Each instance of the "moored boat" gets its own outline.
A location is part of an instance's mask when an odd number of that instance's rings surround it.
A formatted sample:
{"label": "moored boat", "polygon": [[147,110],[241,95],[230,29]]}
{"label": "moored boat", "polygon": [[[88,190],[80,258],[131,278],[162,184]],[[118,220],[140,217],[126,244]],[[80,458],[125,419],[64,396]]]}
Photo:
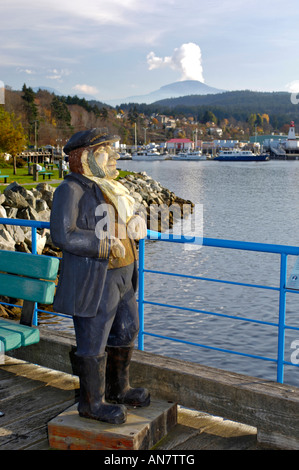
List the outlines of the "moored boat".
{"label": "moored boat", "polygon": [[152,150],[142,150],[137,152],[132,155],[132,160],[139,161],[156,161],[165,160],[167,156],[166,154],[162,154],[156,150],[154,149]]}
{"label": "moored boat", "polygon": [[177,154],[172,156],[172,160],[195,160],[197,161],[202,160],[200,161],[206,160],[206,155],[204,155],[198,150],[195,151],[181,152],[180,152]]}
{"label": "moored boat", "polygon": [[127,152],[120,152],[119,155],[119,159],[122,160],[131,160],[132,158],[131,154],[130,154]]}
{"label": "moored boat", "polygon": [[240,150],[235,149],[231,150],[224,150],[220,152],[219,153],[213,160],[220,161],[265,161],[269,160],[269,156],[266,154],[255,154],[251,151],[245,150]]}

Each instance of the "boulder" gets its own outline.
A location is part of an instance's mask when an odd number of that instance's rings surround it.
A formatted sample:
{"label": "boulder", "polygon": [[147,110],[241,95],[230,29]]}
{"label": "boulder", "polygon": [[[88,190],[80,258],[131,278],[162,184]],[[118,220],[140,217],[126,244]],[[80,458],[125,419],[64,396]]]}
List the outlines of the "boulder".
{"label": "boulder", "polygon": [[1,204],[0,207],[0,217],[3,218],[7,218],[7,214],[5,209]]}
{"label": "boulder", "polygon": [[5,203],[3,203],[7,206],[12,207],[19,209],[23,209],[26,208],[30,205],[29,204],[21,193],[11,190],[7,190],[9,191],[5,191]]}
{"label": "boulder", "polygon": [[10,225],[5,225],[5,227],[7,231],[10,235],[16,244],[19,244],[24,242],[25,238],[25,234],[21,227],[20,226]]}
{"label": "boulder", "polygon": [[14,240],[10,234],[4,227],[3,225],[1,226],[0,227],[0,249],[12,251],[14,251],[15,247],[15,242]]}
{"label": "boulder", "polygon": [[36,199],[36,206],[35,208],[38,213],[43,211],[48,210],[48,205],[46,201],[42,199]]}

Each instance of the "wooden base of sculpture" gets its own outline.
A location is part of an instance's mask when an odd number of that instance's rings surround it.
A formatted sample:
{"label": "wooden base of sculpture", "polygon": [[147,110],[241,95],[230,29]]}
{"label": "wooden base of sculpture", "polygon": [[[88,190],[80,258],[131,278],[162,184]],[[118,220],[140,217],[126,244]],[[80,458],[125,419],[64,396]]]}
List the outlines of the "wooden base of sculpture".
{"label": "wooden base of sculpture", "polygon": [[146,450],[150,449],[159,441],[168,434],[170,430],[177,422],[177,406],[176,404],[158,400],[152,400],[150,406],[145,408],[138,408],[128,407],[128,415],[126,423],[119,425],[113,425],[93,420],[80,417],[77,410],[77,404],[66,410],[48,423],[48,434],[50,447],[61,450]]}

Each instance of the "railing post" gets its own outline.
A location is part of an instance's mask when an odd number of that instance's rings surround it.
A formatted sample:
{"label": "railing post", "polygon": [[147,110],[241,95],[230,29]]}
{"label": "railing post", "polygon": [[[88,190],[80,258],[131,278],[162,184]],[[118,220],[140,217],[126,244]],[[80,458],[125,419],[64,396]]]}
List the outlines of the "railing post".
{"label": "railing post", "polygon": [[32,232],[31,233],[32,251],[33,254],[37,254],[37,228],[32,226],[31,229]]}
{"label": "railing post", "polygon": [[279,308],[278,336],[278,345],[277,368],[277,383],[283,383],[284,371],[284,359],[285,337],[285,331],[286,297],[287,268],[287,255],[284,253],[281,254],[280,279],[280,285]]}
{"label": "railing post", "polygon": [[[32,252],[33,254],[37,254],[37,228],[32,226],[31,229],[31,234]],[[33,318],[32,322],[34,326],[37,326],[38,322],[37,311],[37,303],[35,303]]]}
{"label": "railing post", "polygon": [[139,283],[138,292],[138,303],[139,323],[138,346],[138,350],[144,350],[144,267],[145,245],[145,239],[141,239],[139,242],[139,264],[138,285]]}

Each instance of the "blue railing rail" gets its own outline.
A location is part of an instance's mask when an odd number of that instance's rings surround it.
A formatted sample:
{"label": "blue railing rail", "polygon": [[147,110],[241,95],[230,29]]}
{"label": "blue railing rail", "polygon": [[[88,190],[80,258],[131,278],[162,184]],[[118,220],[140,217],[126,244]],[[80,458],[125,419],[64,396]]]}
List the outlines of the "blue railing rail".
{"label": "blue railing rail", "polygon": [[[269,286],[216,279],[177,273],[173,273],[161,271],[151,270],[145,268],[145,239],[139,241],[139,277],[138,304],[140,323],[140,329],[138,339],[138,348],[144,351],[144,335],[153,336],[171,341],[179,342],[222,352],[234,354],[250,358],[260,359],[266,361],[271,361],[277,364],[277,382],[283,383],[284,369],[284,365],[297,366],[299,365],[284,360],[285,338],[285,329],[291,329],[299,331],[298,327],[286,325],[286,293],[290,292],[294,294],[299,293],[299,291],[291,290],[286,288],[287,280],[287,258],[289,255],[294,256],[299,256],[299,247],[293,246],[268,244],[218,239],[195,237],[172,236],[171,234],[164,234],[148,230],[146,239],[151,240],[181,244],[190,243],[201,246],[247,251],[276,254],[280,256],[280,277],[279,286],[275,287]],[[277,327],[277,359],[244,353],[186,341],[144,331],[144,307],[146,304],[159,307],[166,307],[186,310],[239,320]],[[260,320],[238,317],[230,315],[178,306],[145,300],[145,288],[144,277],[145,273],[149,273],[160,274],[168,276],[178,276],[193,279],[243,286],[274,290],[279,292],[278,318],[278,322],[268,322]],[[37,254],[37,230],[44,228],[49,229],[51,225],[47,222],[18,219],[0,218],[0,224],[7,225],[14,225],[30,227],[32,231],[32,253]],[[56,312],[51,312],[51,314],[69,318],[69,316]],[[36,307],[35,325],[37,325],[37,312],[44,312]]]}
{"label": "blue railing rail", "polygon": [[[233,281],[229,281],[198,276],[146,269],[144,264],[145,256],[145,240],[139,241],[139,297],[138,301],[139,307],[140,329],[138,340],[138,348],[144,351],[144,335],[153,336],[159,338],[201,347],[226,353],[267,361],[271,361],[277,364],[277,382],[283,383],[284,373],[284,366],[287,365],[298,367],[298,365],[284,360],[285,340],[285,330],[290,329],[299,331],[298,327],[286,325],[286,292],[298,294],[299,292],[295,290],[287,289],[287,256],[299,256],[299,247],[293,246],[245,242],[241,241],[196,237],[186,238],[182,236],[161,233],[148,230],[147,239],[173,243],[190,243],[201,246],[247,251],[276,254],[280,256],[280,276],[279,286],[275,287],[256,284],[251,284]],[[144,330],[144,307],[146,304],[159,307],[173,308],[187,310],[192,312],[209,314],[221,317],[277,327],[277,355],[276,359],[267,357],[244,353],[186,341],[168,337],[163,335],[150,333]],[[279,291],[278,322],[271,322],[218,313],[155,302],[145,300],[144,293],[144,277],[145,273],[149,273],[160,274],[170,276],[177,276],[192,279],[250,287]]]}

